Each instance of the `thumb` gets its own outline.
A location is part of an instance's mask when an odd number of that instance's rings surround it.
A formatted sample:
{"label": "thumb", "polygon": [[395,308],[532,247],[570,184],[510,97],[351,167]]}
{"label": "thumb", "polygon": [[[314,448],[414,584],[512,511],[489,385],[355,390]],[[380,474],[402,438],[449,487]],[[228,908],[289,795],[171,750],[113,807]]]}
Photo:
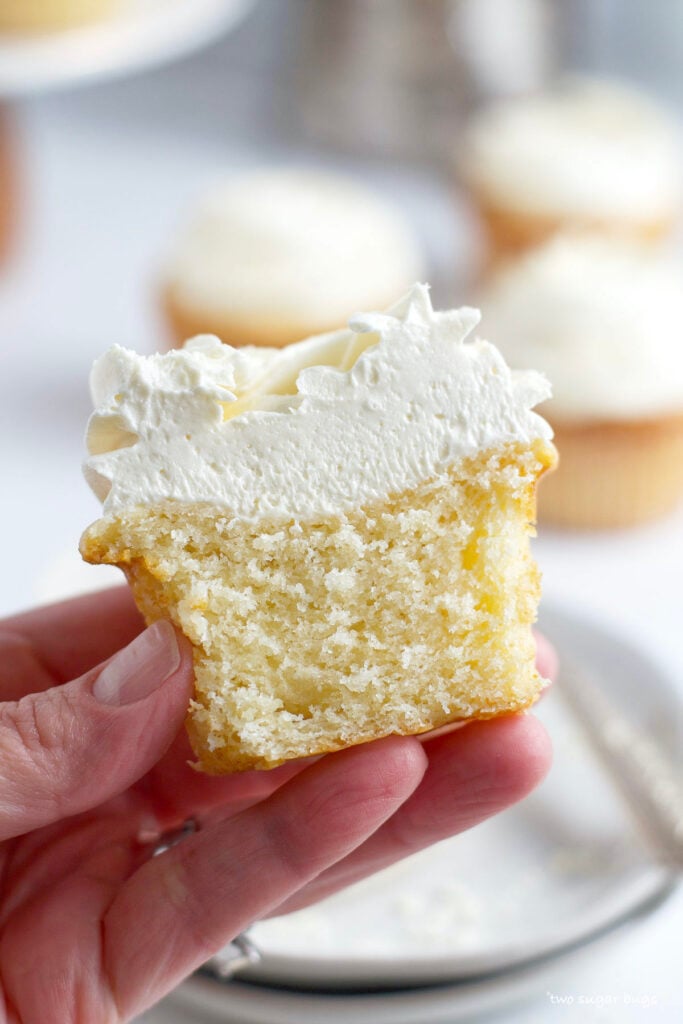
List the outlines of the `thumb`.
{"label": "thumb", "polygon": [[191,647],[166,621],[159,621],[140,634],[134,641],[112,658],[74,681],[0,705],[0,841],[94,807],[125,790],[158,761],[181,727],[191,693],[193,677]]}

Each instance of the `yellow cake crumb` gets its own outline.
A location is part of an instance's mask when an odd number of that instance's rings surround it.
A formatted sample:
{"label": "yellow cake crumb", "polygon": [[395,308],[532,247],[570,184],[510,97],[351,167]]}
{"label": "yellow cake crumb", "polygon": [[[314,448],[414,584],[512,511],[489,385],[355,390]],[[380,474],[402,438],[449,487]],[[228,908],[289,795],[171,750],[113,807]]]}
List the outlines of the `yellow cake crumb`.
{"label": "yellow cake crumb", "polygon": [[489,717],[526,708],[536,699],[543,683],[534,666],[534,646],[531,630],[539,597],[539,575],[528,548],[534,530],[536,481],[555,461],[554,447],[539,439],[531,449],[513,444],[454,462],[447,473],[419,487],[347,513],[302,522],[277,516],[253,522],[233,517],[224,506],[170,501],[136,507],[98,520],[85,532],[80,549],[86,561],[117,564],[124,570],[147,622],[168,616],[193,644],[197,687],[186,723],[199,768],[212,774],[272,767],[290,759],[315,755],[390,734],[418,734],[457,719]]}

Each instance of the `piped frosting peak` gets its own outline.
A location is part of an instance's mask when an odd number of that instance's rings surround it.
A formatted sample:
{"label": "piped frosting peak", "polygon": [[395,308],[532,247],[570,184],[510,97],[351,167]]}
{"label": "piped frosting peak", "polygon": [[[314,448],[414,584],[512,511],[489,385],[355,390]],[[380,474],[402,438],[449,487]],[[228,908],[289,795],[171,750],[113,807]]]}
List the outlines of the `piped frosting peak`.
{"label": "piped frosting peak", "polygon": [[531,407],[549,397],[549,383],[534,371],[511,371],[496,348],[485,341],[467,339],[480,320],[477,310],[433,311],[427,285],[417,285],[386,313],[356,314],[347,329],[314,337],[282,349],[233,348],[208,335],[191,340],[180,350],[145,357],[116,345],[95,363],[90,381],[95,409],[88,426],[86,477],[107,513],[166,500],[215,503],[246,520],[273,513],[299,518],[338,513],[412,487],[443,474],[455,460],[511,442],[526,444],[553,436],[548,425]]}

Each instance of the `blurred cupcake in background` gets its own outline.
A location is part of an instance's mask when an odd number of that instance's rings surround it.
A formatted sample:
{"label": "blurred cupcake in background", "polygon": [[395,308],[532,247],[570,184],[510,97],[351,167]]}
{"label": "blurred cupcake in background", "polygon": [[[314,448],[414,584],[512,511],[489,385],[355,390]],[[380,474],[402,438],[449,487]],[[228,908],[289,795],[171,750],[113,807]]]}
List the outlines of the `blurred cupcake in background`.
{"label": "blurred cupcake in background", "polygon": [[115,6],[117,0],[0,0],[0,31],[24,31],[37,32],[61,29],[103,17]]}
{"label": "blurred cupcake in background", "polygon": [[553,386],[553,398],[539,409],[555,429],[560,459],[558,471],[544,479],[539,491],[539,519],[563,526],[594,528],[628,526],[669,512],[683,494],[683,263],[674,255],[601,237],[581,236],[556,238],[495,273],[479,297],[483,312],[483,335],[495,338],[507,361],[515,368],[534,367],[545,372]]}
{"label": "blurred cupcake in background", "polygon": [[163,274],[163,305],[174,346],[199,333],[213,333],[231,345],[281,346],[311,335],[342,327],[355,310],[386,308],[423,275],[424,267],[419,247],[401,213],[354,180],[313,170],[279,169],[254,172],[229,179],[209,193],[196,209],[173,246]]}
{"label": "blurred cupcake in background", "polygon": [[557,231],[586,229],[646,242],[660,239],[671,232],[678,217],[681,198],[681,160],[676,126],[653,102],[632,89],[613,83],[576,77],[563,81],[553,91],[499,102],[475,116],[463,135],[456,158],[461,178],[480,215],[485,231],[489,262],[493,264],[541,243]]}

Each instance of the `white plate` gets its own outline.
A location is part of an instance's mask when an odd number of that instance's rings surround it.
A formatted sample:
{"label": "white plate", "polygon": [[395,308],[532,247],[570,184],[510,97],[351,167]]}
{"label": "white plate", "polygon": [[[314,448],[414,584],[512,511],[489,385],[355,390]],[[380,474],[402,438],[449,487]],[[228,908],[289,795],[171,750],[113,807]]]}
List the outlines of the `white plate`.
{"label": "white plate", "polygon": [[[631,822],[561,700],[561,680],[537,707],[553,738],[556,760],[547,781],[526,801],[464,835],[446,841],[308,910],[255,925],[250,933],[263,955],[262,963],[240,975],[250,981],[314,991],[386,989],[470,980],[496,972],[511,972],[582,945],[647,909],[671,890],[672,876],[652,863]],[[677,699],[664,672],[649,656],[620,637],[557,608],[544,610],[540,627],[574,663],[589,666],[618,705],[646,724],[672,754],[681,747]],[[202,986],[230,1006],[231,993],[243,988],[201,978]]]}
{"label": "white plate", "polygon": [[[573,976],[586,967],[586,963],[614,940],[611,931],[590,944],[550,960],[539,962],[495,976],[443,986],[367,994],[328,994],[295,992],[242,984],[237,982],[218,984],[200,976],[193,977],[155,1009],[144,1015],[139,1024],[232,1024],[379,1024],[453,1024],[471,1021],[483,1013],[511,1010],[517,1004],[539,992],[563,990],[568,975]],[[544,1017],[534,1016],[534,1020],[556,1019],[547,1013]]]}
{"label": "white plate", "polygon": [[10,96],[48,90],[114,76],[165,62],[199,48],[237,23],[253,5],[254,0],[120,0],[120,5],[106,18],[81,27],[42,34],[0,34],[0,96]]}

